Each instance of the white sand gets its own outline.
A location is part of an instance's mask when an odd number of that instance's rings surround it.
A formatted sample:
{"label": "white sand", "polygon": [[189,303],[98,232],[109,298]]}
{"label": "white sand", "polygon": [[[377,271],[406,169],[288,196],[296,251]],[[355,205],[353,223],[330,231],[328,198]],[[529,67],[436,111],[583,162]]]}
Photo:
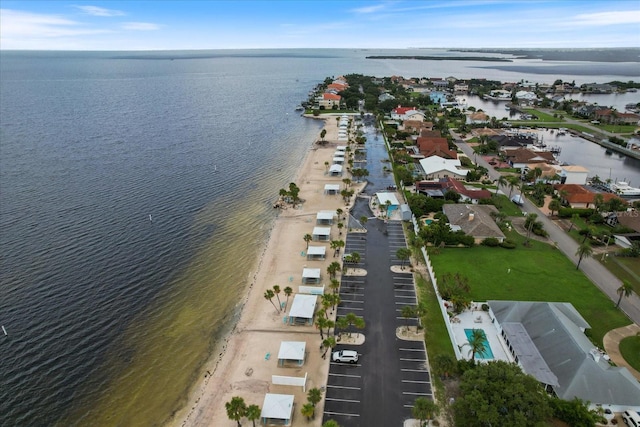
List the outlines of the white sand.
{"label": "white sand", "polygon": [[[236,426],[227,416],[224,404],[236,396],[242,397],[247,405],[255,404],[261,407],[265,393],[293,394],[295,404],[293,422],[295,426],[321,426],[324,400],[317,405],[315,420],[308,421],[300,413],[300,409],[306,402],[306,393],[299,387],[271,384],[271,375],[279,375],[301,377],[308,373],[307,389],[324,386],[328,375],[329,357],[322,359],[320,350],[321,338],[316,326],[291,326],[282,321],[289,309],[279,313],[264,296],[265,291],[277,284],[282,289],[290,285],[294,293],[288,302],[290,306],[301,282],[301,274],[304,267],[321,269],[322,284],[328,285],[329,279],[326,269],[335,259],[328,242],[312,242],[313,245],[327,246],[326,261],[309,261],[301,253],[306,250],[305,234],[312,232],[318,211],[333,211],[348,208],[340,195],[324,195],[324,185],[330,183],[344,185],[341,179],[351,176],[345,171],[342,177],[332,177],[326,174],[325,160],[331,164],[336,145],[346,145],[346,141],[337,141],[337,121],[334,114],[325,118],[326,145],[312,144],[295,182],[301,190],[300,197],[305,202],[297,208],[288,207],[282,210],[271,232],[270,238],[260,260],[256,273],[249,276],[253,280],[238,325],[217,351],[218,356],[211,360],[204,369],[203,378],[194,388],[185,409],[175,415],[172,426]],[[302,367],[279,367],[277,357],[281,341],[306,341],[307,360]],[[331,240],[346,240],[346,223],[341,237],[336,225],[338,221],[334,219]],[[363,189],[364,184],[351,185],[356,194]],[[284,302],[287,298],[282,291],[279,298]],[[279,189],[274,189],[274,202],[277,198]]]}

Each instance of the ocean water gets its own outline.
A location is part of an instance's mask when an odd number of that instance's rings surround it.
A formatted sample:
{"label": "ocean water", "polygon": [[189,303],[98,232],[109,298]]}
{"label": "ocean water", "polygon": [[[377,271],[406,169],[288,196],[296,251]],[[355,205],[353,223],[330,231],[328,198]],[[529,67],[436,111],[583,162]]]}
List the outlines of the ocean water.
{"label": "ocean water", "polygon": [[583,73],[579,76],[551,76],[530,66],[526,74],[481,67],[490,64],[449,61],[366,60],[365,56],[389,51],[333,50],[311,50],[160,52],[0,52],[0,321],[9,334],[0,338],[0,426],[92,425],[162,426],[185,402],[184,398],[219,340],[234,324],[258,257],[276,217],[272,205],[280,189],[294,179],[297,168],[322,127],[319,121],[301,118],[294,110],[320,80],[342,74],[481,77],[504,80],[537,79],[542,82],[560,78],[588,82],[621,79],[614,65],[610,76]]}

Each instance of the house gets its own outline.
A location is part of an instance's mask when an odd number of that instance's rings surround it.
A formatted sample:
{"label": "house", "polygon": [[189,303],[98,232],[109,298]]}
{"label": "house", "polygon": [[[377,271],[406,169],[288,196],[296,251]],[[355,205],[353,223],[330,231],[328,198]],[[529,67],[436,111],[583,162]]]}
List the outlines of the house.
{"label": "house", "polygon": [[404,120],[402,126],[398,129],[408,132],[414,132],[418,134],[424,129],[429,131],[433,129],[433,122],[425,122],[418,120]]}
{"label": "house", "polygon": [[562,167],[558,165],[551,164],[545,163],[531,163],[524,166],[521,172],[522,179],[532,170],[540,169],[541,175],[537,179],[538,182],[547,182],[561,183],[561,177]]}
{"label": "house", "polygon": [[454,93],[460,94],[462,93],[466,93],[469,91],[469,87],[467,83],[462,82],[458,82],[454,84]]}
{"label": "house", "polygon": [[591,404],[610,405],[618,407],[633,407],[640,410],[640,384],[627,369],[613,366],[609,362],[607,356],[594,346],[583,332],[591,327],[570,303],[545,302],[488,301],[490,316],[515,361],[520,365],[524,372],[533,376],[544,386],[546,390],[564,400],[578,398]]}
{"label": "house", "polygon": [[340,105],[341,100],[341,96],[336,94],[328,93],[324,93],[316,99],[320,107],[326,109],[333,109],[335,105],[337,109]]}
{"label": "house", "polygon": [[384,206],[388,206],[386,209],[386,216],[390,217],[394,210],[396,210],[399,208],[400,204],[394,192],[376,192],[375,195],[375,199],[381,210]]}
{"label": "house", "polygon": [[489,199],[493,196],[490,190],[473,188],[474,189],[467,189],[463,183],[453,178],[441,178],[442,188],[445,192],[450,191],[457,193],[461,196],[460,201],[465,203],[478,204],[481,199]]}
{"label": "house", "polygon": [[469,114],[467,117],[467,123],[470,124],[482,124],[487,123],[490,121],[490,117],[486,114],[483,112],[476,112]]}
{"label": "house", "polygon": [[290,426],[293,415],[294,401],[294,395],[290,395],[266,393],[263,403],[260,416],[262,424],[267,425],[275,423],[278,425]]}
{"label": "house", "polygon": [[444,196],[443,182],[441,180],[431,181],[424,180],[420,181],[415,181],[415,191],[423,194],[429,197],[442,199]]}
{"label": "house", "polygon": [[520,100],[527,101],[532,102],[530,101],[535,101],[538,99],[536,94],[534,92],[528,91],[518,91],[515,93],[515,97]]}
{"label": "house", "polygon": [[439,137],[417,137],[416,144],[420,153],[426,158],[435,155],[439,156],[446,159],[457,159],[457,151],[449,149],[449,146],[447,138]]}
{"label": "house", "polygon": [[587,181],[589,170],[582,166],[576,165],[565,165],[560,167],[561,169],[560,175],[562,184],[572,184],[585,185]]}
{"label": "house", "polygon": [[383,102],[388,100],[392,100],[396,97],[386,92],[378,96],[378,100],[379,102]]}
{"label": "house", "polygon": [[417,110],[413,107],[403,107],[400,105],[391,111],[391,119],[400,121],[411,120],[424,121],[425,116],[423,112]]}
{"label": "house", "polygon": [[556,184],[554,187],[555,193],[559,195],[560,199],[565,203],[570,205],[571,208],[595,208],[595,195],[600,194],[602,197],[603,202],[607,202],[614,198],[618,198],[626,203],[628,203],[613,193],[597,193],[590,190],[581,185],[573,184]]}
{"label": "house", "polygon": [[442,92],[434,91],[429,93],[429,96],[432,102],[436,104],[442,104],[446,102],[447,100],[447,94]]}
{"label": "house", "polygon": [[480,243],[487,238],[495,238],[501,242],[506,238],[492,217],[491,213],[497,214],[498,210],[494,206],[490,205],[454,204],[445,204],[443,207],[443,213],[447,216],[450,225],[458,226],[464,233],[473,237],[476,243]]}
{"label": "house", "polygon": [[422,168],[427,179],[437,179],[451,177],[463,180],[467,177],[468,169],[463,168],[459,159],[446,159],[437,155],[432,156],[418,161]]}
{"label": "house", "polygon": [[554,154],[548,151],[536,151],[525,148],[515,148],[517,149],[503,150],[503,153],[506,160],[513,168],[522,169],[529,164],[538,163],[554,163],[555,159]]}
{"label": "house", "polygon": [[615,244],[623,248],[631,248],[635,244],[640,244],[640,212],[633,210],[627,210],[629,211],[615,212],[610,213],[605,219],[605,223],[613,227],[622,226],[634,231],[629,233],[622,233],[614,234]]}

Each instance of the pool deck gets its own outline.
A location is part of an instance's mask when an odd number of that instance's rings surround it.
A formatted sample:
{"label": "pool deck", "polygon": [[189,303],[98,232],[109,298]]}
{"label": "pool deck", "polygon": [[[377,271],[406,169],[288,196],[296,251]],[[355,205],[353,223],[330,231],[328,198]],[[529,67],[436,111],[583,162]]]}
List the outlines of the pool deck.
{"label": "pool deck", "polygon": [[451,322],[451,326],[454,333],[455,344],[459,347],[463,358],[467,359],[471,359],[468,346],[461,347],[468,342],[465,333],[465,329],[480,329],[484,330],[486,336],[494,356],[494,359],[482,359],[476,358],[477,361],[487,360],[501,360],[510,362],[514,362],[506,344],[499,334],[488,313],[481,310],[482,303],[473,303],[471,308],[449,319]]}

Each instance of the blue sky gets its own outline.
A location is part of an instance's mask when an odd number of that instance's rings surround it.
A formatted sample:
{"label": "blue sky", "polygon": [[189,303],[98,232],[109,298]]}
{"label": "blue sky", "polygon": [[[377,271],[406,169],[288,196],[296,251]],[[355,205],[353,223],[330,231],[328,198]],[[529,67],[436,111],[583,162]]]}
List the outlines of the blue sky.
{"label": "blue sky", "polygon": [[436,48],[462,47],[473,48],[492,47],[521,48],[544,47],[640,47],[640,0],[525,0],[515,1],[485,0],[337,1],[327,0],[251,1],[247,0],[225,1],[172,1],[166,0],[132,1],[17,1],[3,0],[0,4],[0,49],[85,50],[237,49],[246,48]]}

